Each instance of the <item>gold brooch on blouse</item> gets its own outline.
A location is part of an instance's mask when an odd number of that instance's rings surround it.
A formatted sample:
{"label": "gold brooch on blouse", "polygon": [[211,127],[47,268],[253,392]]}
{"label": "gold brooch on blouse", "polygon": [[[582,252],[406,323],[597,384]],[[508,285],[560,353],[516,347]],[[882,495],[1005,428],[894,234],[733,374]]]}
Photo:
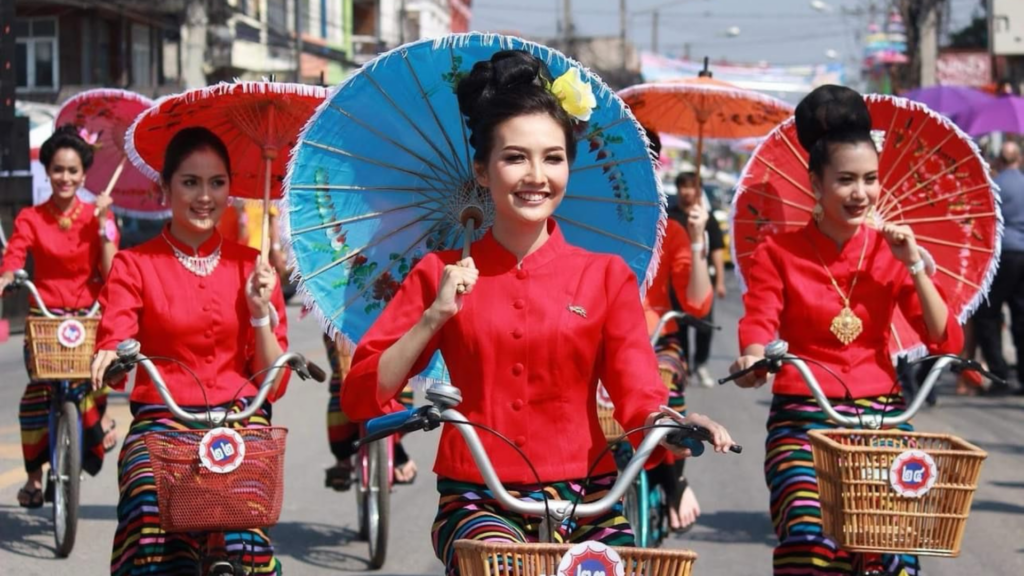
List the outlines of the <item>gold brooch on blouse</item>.
{"label": "gold brooch on blouse", "polygon": [[587,313],[585,309],[581,306],[569,305],[568,308],[569,311],[582,317],[587,319]]}

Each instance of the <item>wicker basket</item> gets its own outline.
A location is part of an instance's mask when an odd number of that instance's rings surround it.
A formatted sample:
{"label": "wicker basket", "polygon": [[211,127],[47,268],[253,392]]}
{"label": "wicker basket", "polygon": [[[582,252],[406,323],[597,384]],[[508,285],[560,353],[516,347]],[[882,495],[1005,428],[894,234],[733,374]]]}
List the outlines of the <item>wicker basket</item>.
{"label": "wicker basket", "polygon": [[[458,540],[454,545],[461,576],[555,576],[562,557],[573,545],[567,544],[513,544]],[[625,576],[690,576],[698,554],[692,551],[637,548],[614,548],[622,558],[625,569]]]}
{"label": "wicker basket", "polygon": [[208,430],[162,431],[144,433],[143,439],[149,453],[156,485],[161,529],[167,532],[240,530],[272,526],[278,522],[283,502],[284,453],[287,429],[278,427],[233,429],[245,439],[245,458],[235,471],[223,474],[210,471],[200,464],[199,443]]}
{"label": "wicker basket", "polygon": [[[599,405],[597,409],[597,415],[602,430],[608,442],[614,442],[619,440],[625,432],[619,423],[614,418],[614,408],[604,408]],[[664,384],[671,390],[674,371],[668,368],[659,368],[660,375]]]}
{"label": "wicker basket", "polygon": [[[843,548],[854,552],[897,553],[947,557],[959,556],[964,528],[986,453],[974,445],[953,436],[899,431],[833,430],[812,430],[810,434],[814,463],[817,474],[824,531]],[[890,485],[889,471],[895,458],[908,450],[921,450],[934,460],[937,473],[934,485],[921,497],[904,497]]]}
{"label": "wicker basket", "polygon": [[[90,378],[92,357],[95,346],[98,318],[75,317],[71,318],[51,318],[29,316],[26,320],[25,336],[30,353],[30,377],[34,380],[81,380]],[[58,328],[69,319],[77,320],[84,329],[84,340],[74,348],[69,348],[60,343],[58,336]]]}

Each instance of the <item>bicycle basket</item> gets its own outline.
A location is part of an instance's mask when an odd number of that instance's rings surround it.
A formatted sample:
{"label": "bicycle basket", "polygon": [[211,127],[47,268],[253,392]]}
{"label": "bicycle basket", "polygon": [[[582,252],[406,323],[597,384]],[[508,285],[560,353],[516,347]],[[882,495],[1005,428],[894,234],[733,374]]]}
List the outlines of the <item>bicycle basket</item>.
{"label": "bicycle basket", "polygon": [[34,380],[81,380],[90,378],[91,374],[90,370],[99,319],[82,317],[52,318],[30,316],[26,320],[25,336],[30,354],[30,377]]}
{"label": "bicycle basket", "polygon": [[[454,545],[461,576],[494,576],[502,574],[511,574],[515,576],[548,576],[557,574],[562,556],[573,546],[569,544],[514,544],[459,540]],[[697,553],[686,550],[676,550],[618,547],[614,549],[622,559],[626,576],[691,576]]]}
{"label": "bicycle basket", "polygon": [[268,527],[277,523],[282,507],[283,491],[284,457],[287,429],[278,427],[232,429],[244,438],[245,452],[241,464],[229,473],[217,473],[208,469],[200,462],[199,445],[208,430],[158,431],[144,434],[143,439],[150,456],[157,492],[161,528],[167,532],[240,530]]}
{"label": "bicycle basket", "polygon": [[817,474],[824,531],[843,548],[856,552],[895,553],[950,557],[959,555],[965,525],[986,452],[955,436],[898,431],[838,430],[812,430],[810,434],[814,464]]}
{"label": "bicycle basket", "polygon": [[[597,414],[600,425],[605,437],[608,442],[614,442],[620,439],[625,432],[621,426],[614,418],[614,408],[609,405],[605,405],[610,401],[598,402]],[[670,390],[674,386],[673,382],[674,374],[673,369],[662,366],[658,368],[663,382]],[[601,398],[601,392],[599,392],[599,398]]]}

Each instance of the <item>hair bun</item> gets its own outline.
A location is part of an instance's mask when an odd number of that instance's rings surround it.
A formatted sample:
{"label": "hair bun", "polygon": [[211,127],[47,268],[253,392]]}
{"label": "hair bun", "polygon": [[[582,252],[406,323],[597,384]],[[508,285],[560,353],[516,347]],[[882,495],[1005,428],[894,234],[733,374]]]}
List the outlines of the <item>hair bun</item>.
{"label": "hair bun", "polygon": [[800,101],[795,110],[795,118],[798,141],[808,153],[820,139],[830,134],[835,135],[842,133],[871,133],[871,117],[864,99],[858,92],[846,87],[834,85],[824,85],[817,88]]}
{"label": "hair bun", "polygon": [[508,94],[521,87],[532,86],[543,86],[546,71],[540,60],[527,52],[520,50],[505,50],[494,53],[490,60],[476,62],[469,75],[460,81],[457,88],[457,96],[460,110],[468,119],[469,127],[473,126],[475,119],[479,116],[478,111],[500,93]]}
{"label": "hair bun", "polygon": [[69,122],[62,125],[55,129],[52,136],[70,136],[75,138],[82,139],[80,135],[80,128]]}

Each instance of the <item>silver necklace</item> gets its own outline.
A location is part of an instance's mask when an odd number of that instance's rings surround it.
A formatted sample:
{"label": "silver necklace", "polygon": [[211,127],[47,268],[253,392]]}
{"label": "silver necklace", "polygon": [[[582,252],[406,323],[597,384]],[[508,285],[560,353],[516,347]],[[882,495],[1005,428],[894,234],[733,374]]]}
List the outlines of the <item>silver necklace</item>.
{"label": "silver necklace", "polygon": [[162,236],[166,243],[170,246],[176,257],[183,267],[199,277],[206,277],[213,273],[219,264],[221,253],[222,240],[210,255],[203,257],[196,255],[188,255],[177,247],[167,238],[166,233],[161,233]]}

